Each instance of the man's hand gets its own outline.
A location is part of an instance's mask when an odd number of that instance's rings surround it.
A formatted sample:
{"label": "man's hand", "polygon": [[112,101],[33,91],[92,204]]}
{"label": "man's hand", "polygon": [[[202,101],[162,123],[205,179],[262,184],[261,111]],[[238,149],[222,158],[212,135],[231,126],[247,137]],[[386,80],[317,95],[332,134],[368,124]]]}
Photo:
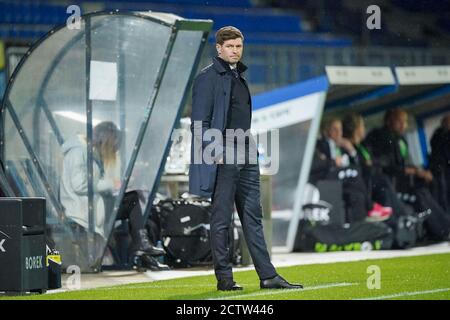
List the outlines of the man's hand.
{"label": "man's hand", "polygon": [[352,153],[356,152],[356,151],[353,145],[349,140],[345,138],[341,138],[339,142],[336,144],[340,147],[345,149],[349,154],[354,154]]}
{"label": "man's hand", "polygon": [[417,175],[417,168],[413,167],[406,167],[405,170],[405,174],[408,175]]}
{"label": "man's hand", "polygon": [[432,173],[428,170],[418,169],[417,174],[418,177],[423,179],[428,183],[432,182],[433,178],[433,177]]}
{"label": "man's hand", "polygon": [[338,156],[335,158],[335,163],[337,167],[342,167],[343,165],[342,157]]}
{"label": "man's hand", "polygon": [[424,170],[420,168],[412,167],[406,167],[405,170],[405,174],[410,175],[412,175],[425,180],[428,183],[432,182],[433,178],[432,172],[428,170]]}

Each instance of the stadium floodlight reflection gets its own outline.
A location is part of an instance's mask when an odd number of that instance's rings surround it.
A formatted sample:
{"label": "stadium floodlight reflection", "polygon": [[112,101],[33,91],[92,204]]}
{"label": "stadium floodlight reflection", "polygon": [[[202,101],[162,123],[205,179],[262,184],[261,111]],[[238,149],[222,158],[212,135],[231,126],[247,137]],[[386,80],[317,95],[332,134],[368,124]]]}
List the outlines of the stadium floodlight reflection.
{"label": "stadium floodlight reflection", "polygon": [[[118,207],[127,190],[137,190],[141,196],[144,215],[148,215],[170,146],[170,136],[181,115],[192,79],[195,73],[207,38],[212,26],[212,20],[187,20],[172,14],[152,12],[124,12],[114,11],[93,13],[82,16],[80,29],[70,29],[65,26],[55,28],[29,50],[16,69],[10,80],[2,105],[3,132],[1,137],[2,155],[5,165],[7,178],[12,187],[13,196],[37,196],[47,198],[47,222],[49,234],[62,254],[64,267],[77,264],[84,272],[99,272],[107,242],[115,224]],[[88,225],[83,236],[73,227],[74,221],[67,217],[59,193],[61,181],[64,143],[77,134],[86,137],[87,166],[83,168],[87,174],[87,191],[83,201],[88,209]],[[106,200],[94,186],[94,161],[92,144],[93,128],[99,121],[112,121],[122,132],[117,169],[111,174],[118,177],[117,190]],[[100,210],[104,211],[103,237],[96,236],[96,225],[101,215]],[[103,208],[97,204],[102,197]]]}

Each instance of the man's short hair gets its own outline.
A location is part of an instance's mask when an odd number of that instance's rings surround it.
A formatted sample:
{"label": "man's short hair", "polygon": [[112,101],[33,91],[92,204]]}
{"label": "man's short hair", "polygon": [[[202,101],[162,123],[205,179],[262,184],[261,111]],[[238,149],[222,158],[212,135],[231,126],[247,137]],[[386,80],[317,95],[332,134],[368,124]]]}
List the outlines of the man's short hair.
{"label": "man's short hair", "polygon": [[222,45],[225,41],[240,38],[244,41],[244,37],[240,30],[235,27],[231,26],[226,26],[221,28],[216,32],[215,36],[216,40],[216,44]]}
{"label": "man's short hair", "polygon": [[338,122],[342,123],[342,121],[338,116],[332,115],[334,116],[328,116],[323,118],[322,121],[321,127],[321,131],[323,135],[326,135],[329,130],[334,122]]}
{"label": "man's short hair", "polygon": [[404,114],[408,115],[407,114],[407,112],[403,109],[399,108],[395,108],[386,111],[384,117],[384,122],[385,126],[390,126],[390,124],[392,121],[393,120]]}

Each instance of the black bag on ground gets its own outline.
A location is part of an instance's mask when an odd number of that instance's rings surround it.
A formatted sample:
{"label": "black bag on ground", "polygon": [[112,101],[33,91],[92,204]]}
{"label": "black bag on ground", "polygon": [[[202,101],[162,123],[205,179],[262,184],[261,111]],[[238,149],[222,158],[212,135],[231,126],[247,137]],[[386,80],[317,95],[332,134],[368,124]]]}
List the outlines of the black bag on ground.
{"label": "black bag on ground", "polygon": [[384,223],[362,222],[356,222],[348,226],[344,226],[333,224],[321,224],[303,219],[299,221],[299,226],[294,245],[294,251],[318,252],[339,251],[362,251],[391,249],[394,240],[392,229]]}
{"label": "black bag on ground", "polygon": [[406,177],[403,175],[396,176],[396,189],[401,200],[413,206],[415,212],[420,212],[431,211],[424,223],[426,233],[425,236],[427,240],[440,241],[450,239],[450,213],[440,206],[438,202],[433,197],[426,183],[421,179],[413,179]]}
{"label": "black bag on ground", "polygon": [[424,222],[430,213],[430,211],[428,210],[421,213],[409,214],[404,215],[400,216],[391,222],[392,223],[387,222],[392,228],[394,232],[394,241],[393,248],[398,249],[404,249],[413,247],[419,242],[423,240],[425,235]]}
{"label": "black bag on ground", "polygon": [[166,200],[160,202],[157,207],[160,225],[160,238],[167,253],[167,264],[172,266],[183,267],[212,264],[212,259],[211,255],[209,223],[210,219],[209,206],[208,202],[203,205],[193,204],[183,200]]}
{"label": "black bag on ground", "polygon": [[[210,265],[213,263],[211,250],[210,231],[211,201],[201,200],[168,199],[162,200],[152,206],[152,213],[146,225],[150,237],[153,243],[162,242],[167,253],[165,263],[171,266],[180,268],[193,266]],[[242,259],[241,244],[242,239],[239,232],[239,228],[233,222],[230,228],[229,241],[229,247],[232,254],[231,259],[233,264],[240,264]]]}
{"label": "black bag on ground", "polygon": [[442,208],[439,205],[434,199],[428,189],[423,188],[415,191],[417,198],[416,204],[415,208],[417,212],[422,212],[429,211],[430,213],[426,219],[424,223],[427,233],[427,238],[431,240],[448,240],[450,236],[450,215]]}

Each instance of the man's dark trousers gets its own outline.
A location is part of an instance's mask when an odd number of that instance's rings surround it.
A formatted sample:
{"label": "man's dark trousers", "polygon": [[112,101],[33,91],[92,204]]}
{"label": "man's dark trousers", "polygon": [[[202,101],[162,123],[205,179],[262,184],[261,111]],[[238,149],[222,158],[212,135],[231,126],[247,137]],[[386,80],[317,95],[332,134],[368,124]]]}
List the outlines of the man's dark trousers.
{"label": "man's dark trousers", "polygon": [[235,204],[242,225],[244,236],[257,272],[261,280],[275,277],[277,274],[275,269],[270,260],[263,233],[262,220],[262,209],[260,199],[260,173],[258,164],[250,164],[246,160],[244,165],[236,161],[231,164],[218,164],[216,183],[213,195],[211,225],[211,239],[215,273],[217,279],[232,278],[232,264],[231,260],[232,254],[230,251],[228,238]]}

